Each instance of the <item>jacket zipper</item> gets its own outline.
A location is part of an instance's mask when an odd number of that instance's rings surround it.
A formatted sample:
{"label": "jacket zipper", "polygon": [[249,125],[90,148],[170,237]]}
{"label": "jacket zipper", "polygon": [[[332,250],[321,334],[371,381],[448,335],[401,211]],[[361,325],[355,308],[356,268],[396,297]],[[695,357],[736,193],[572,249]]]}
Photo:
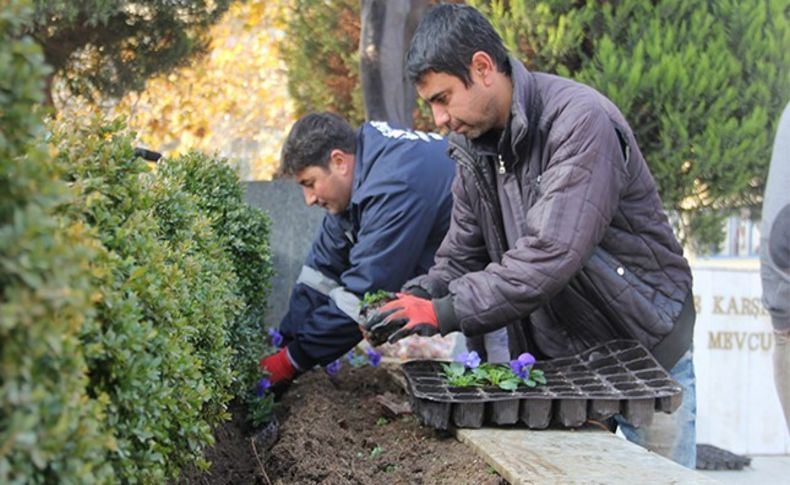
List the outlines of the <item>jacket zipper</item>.
{"label": "jacket zipper", "polygon": [[[497,208],[492,203],[492,192],[489,188],[484,177],[481,173],[469,154],[459,147],[455,145],[454,152],[460,155],[456,159],[459,165],[463,166],[471,172],[483,200],[484,204],[490,212],[492,221],[496,229],[494,232],[499,246],[499,257],[501,258],[506,249],[503,238],[504,228],[498,221],[496,212]],[[499,158],[500,166],[500,170],[504,170],[504,164],[500,154]]]}
{"label": "jacket zipper", "polygon": [[504,161],[501,154],[498,154],[498,160],[499,164],[498,169],[499,174],[502,175],[506,173],[506,169],[505,166]]}

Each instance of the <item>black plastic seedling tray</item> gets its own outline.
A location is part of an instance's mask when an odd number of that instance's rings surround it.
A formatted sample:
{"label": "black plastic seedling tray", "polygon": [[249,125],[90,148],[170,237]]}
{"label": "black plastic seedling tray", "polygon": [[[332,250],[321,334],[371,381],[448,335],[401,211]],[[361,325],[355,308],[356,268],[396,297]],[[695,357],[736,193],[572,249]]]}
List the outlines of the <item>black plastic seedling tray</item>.
{"label": "black plastic seedling tray", "polygon": [[537,362],[535,367],[544,371],[547,384],[531,388],[525,386],[511,392],[497,388],[467,387],[449,387],[441,374],[441,362],[426,360],[409,361],[401,366],[407,381],[413,411],[425,425],[444,430],[451,425],[462,428],[477,428],[483,425],[512,425],[520,422],[533,429],[542,429],[552,425],[564,427],[579,427],[589,419],[604,420],[616,414],[622,414],[628,422],[638,427],[649,424],[655,411],[672,412],[681,404],[682,389],[638,341],[616,340],[590,349],[578,355]]}

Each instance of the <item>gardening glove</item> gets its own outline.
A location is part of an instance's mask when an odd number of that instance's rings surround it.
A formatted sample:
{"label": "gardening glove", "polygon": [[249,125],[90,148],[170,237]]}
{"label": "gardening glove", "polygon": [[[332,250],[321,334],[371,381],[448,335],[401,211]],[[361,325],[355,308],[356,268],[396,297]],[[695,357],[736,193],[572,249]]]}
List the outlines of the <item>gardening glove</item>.
{"label": "gardening glove", "polygon": [[365,323],[365,329],[366,337],[371,344],[376,346],[386,342],[393,343],[407,336],[415,334],[423,336],[429,336],[439,333],[439,325],[437,316],[431,300],[404,293],[398,293],[396,299],[388,303],[372,313]]}
{"label": "gardening glove", "polygon": [[281,382],[286,383],[291,381],[296,376],[296,370],[290,360],[287,353],[287,348],[281,348],[278,352],[263,358],[260,362],[260,367],[269,373],[269,380],[272,386]]}

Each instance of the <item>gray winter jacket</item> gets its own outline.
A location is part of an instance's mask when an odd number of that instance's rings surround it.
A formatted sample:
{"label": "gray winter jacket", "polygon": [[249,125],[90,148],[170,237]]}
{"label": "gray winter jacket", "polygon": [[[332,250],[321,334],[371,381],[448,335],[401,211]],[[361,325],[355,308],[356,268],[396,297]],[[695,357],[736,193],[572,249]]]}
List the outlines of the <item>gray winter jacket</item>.
{"label": "gray winter jacket", "polygon": [[761,269],[764,305],[770,311],[773,327],[777,330],[786,331],[790,330],[790,189],[790,126],[790,103],[788,103],[780,119],[775,139],[763,203],[762,214],[761,247]]}
{"label": "gray winter jacket", "polygon": [[470,347],[484,353],[481,335],[507,325],[511,357],[528,350],[542,357],[557,357],[575,353],[605,341],[621,338],[640,340],[668,370],[690,346],[694,325],[690,269],[663,210],[653,179],[626,120],[613,103],[591,88],[564,78],[527,71],[519,61],[511,58],[513,90],[510,123],[498,139],[487,145],[485,135],[474,142],[456,135],[450,138],[450,155],[458,162],[451,225],[429,273],[406,284],[423,288],[433,297],[443,334],[459,330],[469,337]]}

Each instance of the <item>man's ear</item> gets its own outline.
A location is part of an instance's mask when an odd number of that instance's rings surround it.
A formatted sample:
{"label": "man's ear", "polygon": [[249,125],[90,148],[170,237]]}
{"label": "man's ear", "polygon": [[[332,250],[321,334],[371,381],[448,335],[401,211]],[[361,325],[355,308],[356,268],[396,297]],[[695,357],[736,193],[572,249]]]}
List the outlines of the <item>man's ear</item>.
{"label": "man's ear", "polygon": [[333,149],[330,153],[330,165],[335,172],[345,175],[353,172],[353,164],[352,162],[353,156],[339,149]]}
{"label": "man's ear", "polygon": [[480,81],[485,85],[490,85],[493,79],[492,75],[497,72],[497,68],[496,64],[489,54],[483,51],[477,51],[472,56],[470,64],[470,76],[474,82]]}

